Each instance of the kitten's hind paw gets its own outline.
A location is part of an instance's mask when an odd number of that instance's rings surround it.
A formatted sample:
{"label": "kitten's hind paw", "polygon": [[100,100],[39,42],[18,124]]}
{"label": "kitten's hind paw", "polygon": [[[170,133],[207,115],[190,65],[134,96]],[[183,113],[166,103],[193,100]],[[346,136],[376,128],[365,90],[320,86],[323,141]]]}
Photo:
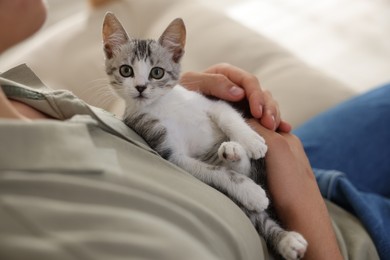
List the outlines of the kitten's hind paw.
{"label": "kitten's hind paw", "polygon": [[306,251],[308,245],[307,241],[303,238],[303,236],[296,232],[292,231],[286,233],[284,237],[281,240],[278,245],[278,249],[279,253],[280,254],[287,260],[297,260],[303,258],[304,255]]}
{"label": "kitten's hind paw", "polygon": [[238,143],[236,142],[230,141],[228,142],[223,142],[220,146],[218,150],[218,156],[225,166],[239,173],[246,175],[250,172],[250,168],[251,166],[249,158],[246,153],[246,152],[242,146]]}

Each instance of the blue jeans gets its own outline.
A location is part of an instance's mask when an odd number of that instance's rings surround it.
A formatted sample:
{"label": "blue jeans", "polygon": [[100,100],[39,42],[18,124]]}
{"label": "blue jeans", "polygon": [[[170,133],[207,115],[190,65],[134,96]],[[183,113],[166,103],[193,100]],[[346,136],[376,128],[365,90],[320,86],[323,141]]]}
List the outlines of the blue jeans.
{"label": "blue jeans", "polygon": [[308,157],[316,175],[317,181],[323,196],[349,211],[359,218],[370,234],[376,246],[381,259],[390,259],[390,84],[384,86],[351,99],[317,116],[293,131],[301,139]]}

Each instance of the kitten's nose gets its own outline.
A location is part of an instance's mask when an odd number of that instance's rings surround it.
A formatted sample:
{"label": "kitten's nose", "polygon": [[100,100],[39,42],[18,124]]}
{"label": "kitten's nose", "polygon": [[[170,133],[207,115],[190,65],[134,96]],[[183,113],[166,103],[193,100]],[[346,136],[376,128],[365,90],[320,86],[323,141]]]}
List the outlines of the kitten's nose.
{"label": "kitten's nose", "polygon": [[144,85],[137,85],[135,88],[137,89],[139,93],[142,93],[146,88],[146,86]]}

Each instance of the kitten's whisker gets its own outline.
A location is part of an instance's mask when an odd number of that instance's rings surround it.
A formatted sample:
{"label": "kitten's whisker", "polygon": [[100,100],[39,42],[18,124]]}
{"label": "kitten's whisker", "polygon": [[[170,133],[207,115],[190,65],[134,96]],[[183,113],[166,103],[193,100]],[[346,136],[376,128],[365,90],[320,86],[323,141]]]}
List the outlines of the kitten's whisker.
{"label": "kitten's whisker", "polygon": [[[106,62],[106,71],[112,87],[105,81],[96,80],[91,82],[85,91],[97,100],[100,106],[109,106],[115,97],[112,92],[123,98],[125,109],[123,116],[123,122],[130,127],[148,143],[159,155],[187,171],[200,180],[218,189],[232,199],[246,213],[260,235],[285,258],[293,258],[290,256],[302,256],[306,249],[307,244],[303,237],[295,232],[287,232],[267,214],[269,199],[261,185],[266,183],[265,165],[264,160],[251,160],[264,156],[267,149],[263,138],[245,123],[245,119],[233,108],[228,103],[212,100],[196,93],[207,82],[198,77],[193,79],[184,78],[180,84],[195,91],[187,90],[180,86],[173,88],[172,84],[177,82],[178,67],[160,78],[160,73],[151,73],[154,62],[164,58],[160,53],[164,47],[171,52],[172,56],[160,64],[173,62],[178,63],[183,53],[185,35],[184,24],[179,20],[173,21],[160,37],[160,44],[153,40],[128,39],[127,33],[116,19],[105,19],[104,23],[108,30],[103,30],[104,37],[105,54],[109,58]],[[119,73],[115,73],[118,63],[122,65],[124,60],[131,61],[133,67],[119,67]],[[151,84],[150,92],[142,93],[146,89],[145,84]],[[140,69],[136,64],[141,64],[144,69]],[[159,82],[164,76],[168,79]],[[135,79],[144,78],[145,82]],[[153,75],[153,80],[146,81]]]}
{"label": "kitten's whisker", "polygon": [[109,108],[118,98],[114,91],[113,90],[109,85],[107,78],[99,78],[101,79],[96,79],[87,83],[83,89],[79,92],[79,96],[85,99],[86,102],[91,104],[105,109]]}

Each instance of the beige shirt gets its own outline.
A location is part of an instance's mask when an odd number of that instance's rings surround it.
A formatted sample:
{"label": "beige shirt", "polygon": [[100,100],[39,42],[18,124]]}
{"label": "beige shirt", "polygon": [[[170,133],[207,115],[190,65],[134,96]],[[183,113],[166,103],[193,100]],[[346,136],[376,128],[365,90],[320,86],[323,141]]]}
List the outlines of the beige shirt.
{"label": "beige shirt", "polygon": [[[168,259],[186,259],[257,260],[270,258],[264,243],[257,234],[250,221],[236,205],[222,194],[160,157],[134,132],[113,115],[101,109],[90,106],[66,90],[52,90],[46,87],[26,66],[22,65],[0,76],[0,85],[8,97],[25,103],[59,120],[39,120],[32,122],[13,120],[0,120],[0,259]],[[346,259],[378,259],[374,246],[359,222],[349,214],[333,205],[329,205],[340,246]]]}

